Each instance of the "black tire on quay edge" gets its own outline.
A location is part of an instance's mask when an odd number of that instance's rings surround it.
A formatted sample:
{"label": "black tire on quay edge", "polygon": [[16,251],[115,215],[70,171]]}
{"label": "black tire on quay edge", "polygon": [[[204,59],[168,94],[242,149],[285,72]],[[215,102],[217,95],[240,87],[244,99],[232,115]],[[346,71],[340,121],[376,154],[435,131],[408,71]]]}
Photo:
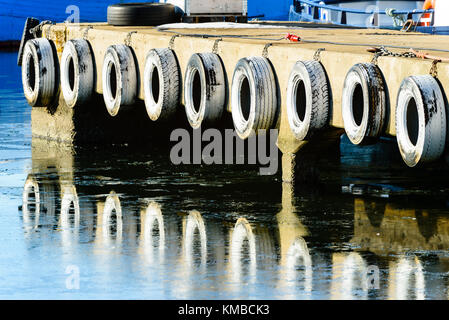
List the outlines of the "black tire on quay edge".
{"label": "black tire on quay edge", "polygon": [[115,26],[155,26],[175,22],[180,19],[179,15],[175,9],[174,5],[162,3],[124,3],[122,4],[116,4],[108,6],[107,15],[108,23]]}

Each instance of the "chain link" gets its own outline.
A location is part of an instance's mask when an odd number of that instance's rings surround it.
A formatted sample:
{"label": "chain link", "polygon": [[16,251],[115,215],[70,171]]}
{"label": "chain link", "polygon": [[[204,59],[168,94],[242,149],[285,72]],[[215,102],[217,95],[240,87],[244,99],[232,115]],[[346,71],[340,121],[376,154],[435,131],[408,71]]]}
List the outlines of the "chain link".
{"label": "chain link", "polygon": [[321,52],[327,50],[324,48],[319,48],[314,54],[313,56],[313,60],[318,61],[318,62],[321,61]]}
{"label": "chain link", "polygon": [[429,72],[429,73],[432,77],[437,78],[438,76],[438,69],[437,64],[442,61],[438,60],[433,60],[431,68]]}
{"label": "chain link", "polygon": [[268,48],[272,46],[274,44],[270,43],[267,43],[264,47],[262,54],[262,57],[267,58],[268,58]]}
{"label": "chain link", "polygon": [[33,28],[28,31],[32,34],[33,34],[34,38],[37,38],[39,33],[41,32],[44,25],[49,24],[54,25],[55,23],[49,20],[44,20],[46,21],[43,21]]}
{"label": "chain link", "polygon": [[124,41],[124,44],[127,46],[131,46],[131,37],[133,33],[137,33],[137,31],[132,31],[128,33]]}
{"label": "chain link", "polygon": [[213,48],[212,49],[212,53],[217,54],[218,54],[218,43],[224,39],[220,38],[218,40],[217,38],[214,42]]}
{"label": "chain link", "polygon": [[415,58],[417,57],[416,54],[415,54],[411,52],[395,53],[391,51],[390,51],[383,46],[379,48],[379,56],[389,56],[396,57],[411,58]]}
{"label": "chain link", "polygon": [[87,40],[88,36],[88,31],[91,29],[93,29],[93,27],[94,26],[90,25],[87,27],[86,28],[83,33],[83,39],[86,40]]}
{"label": "chain link", "polygon": [[400,57],[403,58],[415,58],[417,57],[415,53],[411,52],[396,53],[391,51],[387,49],[383,46],[379,47],[381,48],[376,48],[376,51],[373,57],[372,62],[372,63],[377,65],[378,61],[378,58],[381,56]]}
{"label": "chain link", "polygon": [[[422,56],[410,51],[401,53],[395,53],[390,51],[383,46],[375,49],[371,49],[370,50],[370,52],[374,52],[371,50],[375,50],[375,53],[372,60],[372,63],[377,65],[378,59],[378,57],[383,56],[397,57],[408,58],[420,58],[418,57],[424,58],[424,56]],[[438,76],[438,69],[437,64],[442,61],[438,59],[434,59],[432,62],[432,65],[430,70],[429,73],[432,77],[437,78]]]}
{"label": "chain link", "polygon": [[168,46],[169,49],[173,50],[174,48],[175,39],[181,35],[178,34],[174,34],[176,35],[173,35],[170,39]]}

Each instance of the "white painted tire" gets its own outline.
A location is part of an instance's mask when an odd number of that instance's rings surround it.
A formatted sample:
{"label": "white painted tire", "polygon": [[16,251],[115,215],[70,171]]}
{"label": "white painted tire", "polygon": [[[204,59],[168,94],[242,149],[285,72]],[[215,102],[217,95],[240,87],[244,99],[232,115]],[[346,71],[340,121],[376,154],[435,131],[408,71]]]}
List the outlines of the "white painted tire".
{"label": "white painted tire", "polygon": [[184,90],[185,109],[187,118],[193,129],[199,128],[203,124],[210,125],[216,123],[221,117],[223,113],[226,96],[226,92],[224,72],[221,60],[218,55],[211,53],[197,53],[192,55],[188,63],[185,75]]}
{"label": "white painted tire", "polygon": [[61,59],[61,88],[64,99],[68,107],[73,108],[73,107],[82,105],[91,100],[95,85],[94,81],[95,77],[95,69],[93,61],[93,54],[87,41],[83,39],[75,39],[66,42]]}
{"label": "white painted tire", "polygon": [[351,142],[356,145],[367,144],[377,139],[383,132],[385,128],[386,102],[385,86],[380,69],[375,64],[362,63],[364,64],[357,64],[350,69],[346,77],[343,90],[342,101],[342,114],[345,130],[348,137]]}
{"label": "white painted tire", "polygon": [[37,39],[32,39],[27,41],[24,50],[22,66],[22,81],[25,98],[32,107],[47,107],[53,104],[58,94],[59,86],[59,81],[58,77],[59,73],[58,62],[55,50],[49,40],[44,38],[39,38]]}
{"label": "white painted tire", "polygon": [[423,163],[433,161],[439,159],[442,155],[444,151],[446,139],[446,114],[445,105],[442,92],[436,80],[431,75],[425,75],[421,76],[412,76],[403,80],[398,94],[396,110],[396,133],[398,145],[402,158],[409,167],[414,167],[419,163]]}
{"label": "white painted tire", "polygon": [[144,86],[145,104],[148,115],[152,121],[164,121],[169,120],[173,118],[179,105],[180,95],[180,79],[179,66],[177,60],[173,51],[167,48],[153,49],[148,52],[145,64],[143,86]]}
{"label": "white painted tire", "polygon": [[137,96],[137,73],[135,59],[130,47],[122,44],[110,46],[107,50],[104,59],[102,73],[102,77],[103,97],[108,111],[111,116],[116,116],[120,110],[122,110],[134,104]]}
{"label": "white painted tire", "polygon": [[329,117],[329,90],[326,75],[323,67],[319,61],[297,61],[290,74],[287,90],[287,112],[289,124],[292,132],[297,140],[308,140],[314,133],[327,125]]}
{"label": "white painted tire", "polygon": [[247,57],[239,60],[234,71],[231,90],[231,96],[232,116],[235,129],[241,139],[245,139],[255,134],[258,130],[263,129],[267,130],[273,127],[278,107],[275,77],[271,66],[268,60],[262,57]]}

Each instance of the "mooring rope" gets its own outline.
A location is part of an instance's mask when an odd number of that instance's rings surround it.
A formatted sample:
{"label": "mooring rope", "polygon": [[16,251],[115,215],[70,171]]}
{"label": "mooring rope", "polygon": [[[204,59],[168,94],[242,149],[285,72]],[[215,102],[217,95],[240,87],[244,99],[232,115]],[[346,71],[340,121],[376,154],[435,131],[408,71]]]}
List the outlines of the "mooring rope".
{"label": "mooring rope", "polygon": [[181,36],[207,39],[208,38],[229,38],[238,39],[257,40],[278,41],[285,40],[285,35],[281,38],[274,38],[276,39],[268,38],[264,37],[267,36],[277,36],[280,34],[273,34],[251,35],[230,34],[226,35],[216,35],[204,33],[184,33],[172,30],[162,29],[156,29],[160,32],[164,32],[176,34],[176,35]]}
{"label": "mooring rope", "polygon": [[[267,38],[262,36],[277,36],[280,34],[253,35],[216,35],[204,33],[182,33],[177,31],[171,30],[158,30],[159,32],[163,32],[172,33],[180,36],[200,38],[230,38],[237,39],[256,40],[260,40],[274,42],[278,42],[286,39],[285,35],[280,38]],[[366,43],[357,43],[339,42],[323,40],[309,40],[302,38],[297,42],[287,42],[290,44],[299,44],[303,43],[312,44],[325,44],[343,46],[371,47],[378,47],[398,49],[410,50],[410,47],[394,45]],[[414,50],[426,51],[432,51],[449,53],[449,49],[425,48],[419,47],[415,47]]]}

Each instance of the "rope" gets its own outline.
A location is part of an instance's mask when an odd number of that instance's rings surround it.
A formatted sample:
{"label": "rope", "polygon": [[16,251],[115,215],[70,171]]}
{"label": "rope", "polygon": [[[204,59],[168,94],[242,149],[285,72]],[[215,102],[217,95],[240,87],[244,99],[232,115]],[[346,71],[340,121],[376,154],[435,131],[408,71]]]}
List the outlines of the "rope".
{"label": "rope", "polygon": [[262,54],[262,57],[267,58],[268,58],[268,48],[272,46],[274,44],[270,43],[266,43],[268,44],[265,44]]}
{"label": "rope", "polygon": [[[302,39],[301,42],[313,44],[313,43],[322,44],[338,45],[347,46],[352,46],[371,47],[376,47],[379,45],[377,44],[353,43],[343,43],[328,41],[312,40],[308,40]],[[449,53],[448,49],[425,48],[424,48],[414,48],[417,50],[427,50],[441,52]],[[410,47],[391,45],[384,45],[383,47],[387,48],[404,49],[410,49]]]}
{"label": "rope", "polygon": [[395,13],[396,9],[392,8],[387,8],[385,11],[387,16],[390,16],[393,20],[393,26],[395,27],[399,27],[403,26],[406,21],[406,16],[402,14],[399,14]]}
{"label": "rope", "polygon": [[410,19],[406,21],[400,31],[405,32],[417,31],[416,30],[417,24],[414,20]]}
{"label": "rope", "polygon": [[314,54],[313,58],[314,60],[319,62],[320,60],[321,62],[321,52],[327,50],[324,48],[319,48]]}
{"label": "rope", "polygon": [[269,39],[271,38],[267,38],[264,36],[276,36],[280,34],[253,35],[217,35],[201,33],[183,33],[171,30],[161,29],[156,29],[160,32],[172,33],[178,36],[192,37],[197,38],[202,38],[206,39],[211,38],[230,38],[237,39],[258,40],[279,41],[280,41],[285,39],[284,35],[282,38],[275,38]]}
{"label": "rope", "polygon": [[[274,36],[280,34],[254,35],[221,35],[203,34],[199,34],[181,33],[176,31],[170,30],[158,30],[159,32],[163,32],[172,33],[178,36],[192,37],[208,39],[206,38],[228,38],[237,39],[256,40],[271,41],[273,42],[285,40],[285,36],[278,38],[260,38],[260,36]],[[301,38],[301,41],[297,42],[288,42],[288,44],[294,45],[303,43],[314,44],[325,44],[343,46],[370,47],[378,47],[380,44],[364,43],[357,43],[339,42],[320,40],[309,40]],[[420,50],[440,52],[449,53],[449,49],[425,48],[418,47],[414,50]],[[380,47],[387,48],[402,49],[406,50],[410,50],[410,47],[394,45],[383,45]]]}
{"label": "rope", "polygon": [[217,38],[214,42],[213,48],[212,49],[212,53],[217,54],[218,54],[219,50],[218,45],[219,42],[223,40],[220,37],[218,40]]}

